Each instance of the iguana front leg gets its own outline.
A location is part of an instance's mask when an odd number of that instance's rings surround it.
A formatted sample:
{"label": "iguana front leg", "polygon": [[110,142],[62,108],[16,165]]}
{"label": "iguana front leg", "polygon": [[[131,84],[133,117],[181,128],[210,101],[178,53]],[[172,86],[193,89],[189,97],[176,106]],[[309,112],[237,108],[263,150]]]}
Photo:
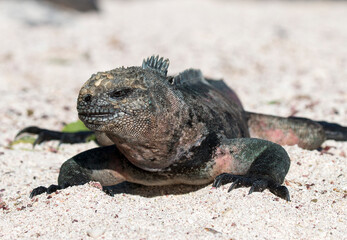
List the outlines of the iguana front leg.
{"label": "iguana front leg", "polygon": [[95,181],[100,182],[102,186],[111,186],[123,182],[125,179],[125,175],[124,171],[127,160],[118,150],[115,145],[110,146],[94,148],[76,155],[63,163],[60,169],[57,185],[52,185],[47,188],[43,186],[38,187],[33,190],[30,196],[31,198],[42,193],[51,193],[57,190],[66,188],[66,187],[85,184],[90,181]]}
{"label": "iguana front leg", "polygon": [[[127,160],[127,158],[119,151],[115,145],[95,148],[78,154],[62,164],[58,178],[58,185],[54,184],[47,187],[41,186],[34,189],[33,190],[30,196],[31,198],[42,193],[51,193],[70,186],[81,185],[91,181],[100,182],[104,190],[109,191],[108,186],[112,186],[122,182],[127,181],[144,185],[153,186],[168,185],[177,183],[181,183],[177,176],[172,178],[170,174],[157,172],[149,172],[137,167]],[[112,191],[107,193],[112,195]]]}
{"label": "iguana front leg", "polygon": [[261,192],[268,189],[274,194],[288,201],[290,200],[289,192],[286,187],[281,185],[289,169],[290,163],[289,157],[285,150],[279,145],[265,140],[252,138],[242,138],[238,139],[224,140],[221,146],[217,150],[214,157],[215,165],[213,169],[217,172],[224,172],[224,173],[216,177],[213,186],[218,187],[226,183],[234,182],[229,189],[230,191],[236,188],[243,187],[251,187],[250,192]]}

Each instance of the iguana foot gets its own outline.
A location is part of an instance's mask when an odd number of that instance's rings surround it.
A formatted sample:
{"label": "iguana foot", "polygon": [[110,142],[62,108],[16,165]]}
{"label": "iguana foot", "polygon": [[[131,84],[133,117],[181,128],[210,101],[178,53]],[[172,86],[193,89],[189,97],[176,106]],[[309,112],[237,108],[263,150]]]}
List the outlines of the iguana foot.
{"label": "iguana foot", "polygon": [[[57,191],[58,190],[64,189],[70,186],[69,184],[64,184],[63,186],[51,184],[48,188],[43,186],[39,186],[39,187],[33,189],[30,195],[30,198],[32,198],[36,196],[40,195],[44,193],[50,194]],[[114,193],[111,188],[107,187],[108,186],[103,186],[102,189],[102,191],[106,193],[106,194],[110,196],[114,196]]]}
{"label": "iguana foot", "polygon": [[235,175],[224,173],[215,178],[213,186],[217,188],[228,183],[232,182],[232,185],[229,187],[228,192],[241,187],[250,187],[249,194],[256,192],[262,192],[267,189],[274,194],[279,197],[287,201],[290,201],[290,197],[289,192],[287,188],[271,180],[266,179],[257,177],[246,176],[240,175]]}
{"label": "iguana foot", "polygon": [[40,144],[43,142],[53,140],[58,140],[59,144],[64,143],[82,143],[87,142],[88,138],[89,138],[95,133],[91,131],[72,132],[74,133],[54,131],[46,129],[43,129],[35,126],[31,126],[21,130],[16,136],[15,139],[19,136],[24,133],[35,134],[37,135],[37,139],[33,142],[33,146],[34,148],[36,144]]}
{"label": "iguana foot", "polygon": [[64,189],[70,186],[69,184],[57,185],[51,184],[48,188],[43,186],[40,186],[32,190],[31,195],[30,193],[30,198],[32,198],[43,193],[51,194],[52,193],[57,191],[58,190]]}
{"label": "iguana foot", "polygon": [[103,186],[102,189],[102,191],[106,193],[108,195],[112,197],[113,197],[115,193],[112,189],[113,188],[111,188],[108,186]]}

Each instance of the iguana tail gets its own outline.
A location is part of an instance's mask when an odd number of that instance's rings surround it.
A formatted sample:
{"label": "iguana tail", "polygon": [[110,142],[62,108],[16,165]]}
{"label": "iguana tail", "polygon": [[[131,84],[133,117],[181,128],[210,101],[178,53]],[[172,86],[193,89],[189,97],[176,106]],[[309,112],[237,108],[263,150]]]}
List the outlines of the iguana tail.
{"label": "iguana tail", "polygon": [[347,141],[347,128],[338,124],[321,121],[314,121],[310,119],[297,117],[288,117],[288,118],[269,115],[254,113],[250,112],[246,112],[246,116],[251,137],[255,137],[264,139],[283,145],[294,145],[296,144],[302,148],[309,149],[317,149],[326,140],[330,139],[338,141]]}
{"label": "iguana tail", "polygon": [[321,125],[323,128],[325,132],[326,138],[328,140],[343,141],[347,141],[347,127],[345,127],[335,123],[333,123],[322,121],[317,121],[317,123]]}

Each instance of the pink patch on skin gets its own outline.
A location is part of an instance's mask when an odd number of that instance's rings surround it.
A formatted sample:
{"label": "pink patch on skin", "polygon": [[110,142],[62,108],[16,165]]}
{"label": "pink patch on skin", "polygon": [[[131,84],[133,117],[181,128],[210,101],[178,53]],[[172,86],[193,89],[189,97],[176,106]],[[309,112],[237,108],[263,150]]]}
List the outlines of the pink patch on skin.
{"label": "pink patch on skin", "polygon": [[232,157],[227,149],[225,149],[218,147],[216,150],[214,158],[216,164],[214,165],[213,170],[213,175],[216,176],[227,171],[230,167],[233,161]]}
{"label": "pink patch on skin", "polygon": [[[239,161],[235,160],[233,156],[230,154],[230,150],[227,148],[222,147],[218,147],[216,150],[214,157],[214,160],[216,164],[213,166],[213,176],[215,177],[223,173],[231,173],[237,175],[242,175],[246,173],[246,171],[241,165],[240,167]],[[235,152],[239,150],[235,149]]]}
{"label": "pink patch on skin", "polygon": [[283,130],[279,129],[272,129],[267,131],[266,130],[265,136],[266,134],[266,139],[281,145],[292,145],[299,144],[300,139],[299,138],[293,131],[294,130],[289,129],[288,131],[284,132]]}

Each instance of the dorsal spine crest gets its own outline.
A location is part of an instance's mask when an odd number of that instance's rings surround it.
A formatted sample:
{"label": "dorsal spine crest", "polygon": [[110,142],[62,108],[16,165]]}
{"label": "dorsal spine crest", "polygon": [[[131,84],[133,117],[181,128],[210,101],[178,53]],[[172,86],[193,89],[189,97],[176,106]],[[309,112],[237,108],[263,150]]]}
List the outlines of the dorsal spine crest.
{"label": "dorsal spine crest", "polygon": [[151,69],[156,71],[162,75],[162,76],[166,77],[169,65],[169,59],[164,59],[163,57],[159,58],[158,54],[157,56],[152,55],[154,56],[148,57],[148,58],[143,60],[142,67],[144,69]]}

